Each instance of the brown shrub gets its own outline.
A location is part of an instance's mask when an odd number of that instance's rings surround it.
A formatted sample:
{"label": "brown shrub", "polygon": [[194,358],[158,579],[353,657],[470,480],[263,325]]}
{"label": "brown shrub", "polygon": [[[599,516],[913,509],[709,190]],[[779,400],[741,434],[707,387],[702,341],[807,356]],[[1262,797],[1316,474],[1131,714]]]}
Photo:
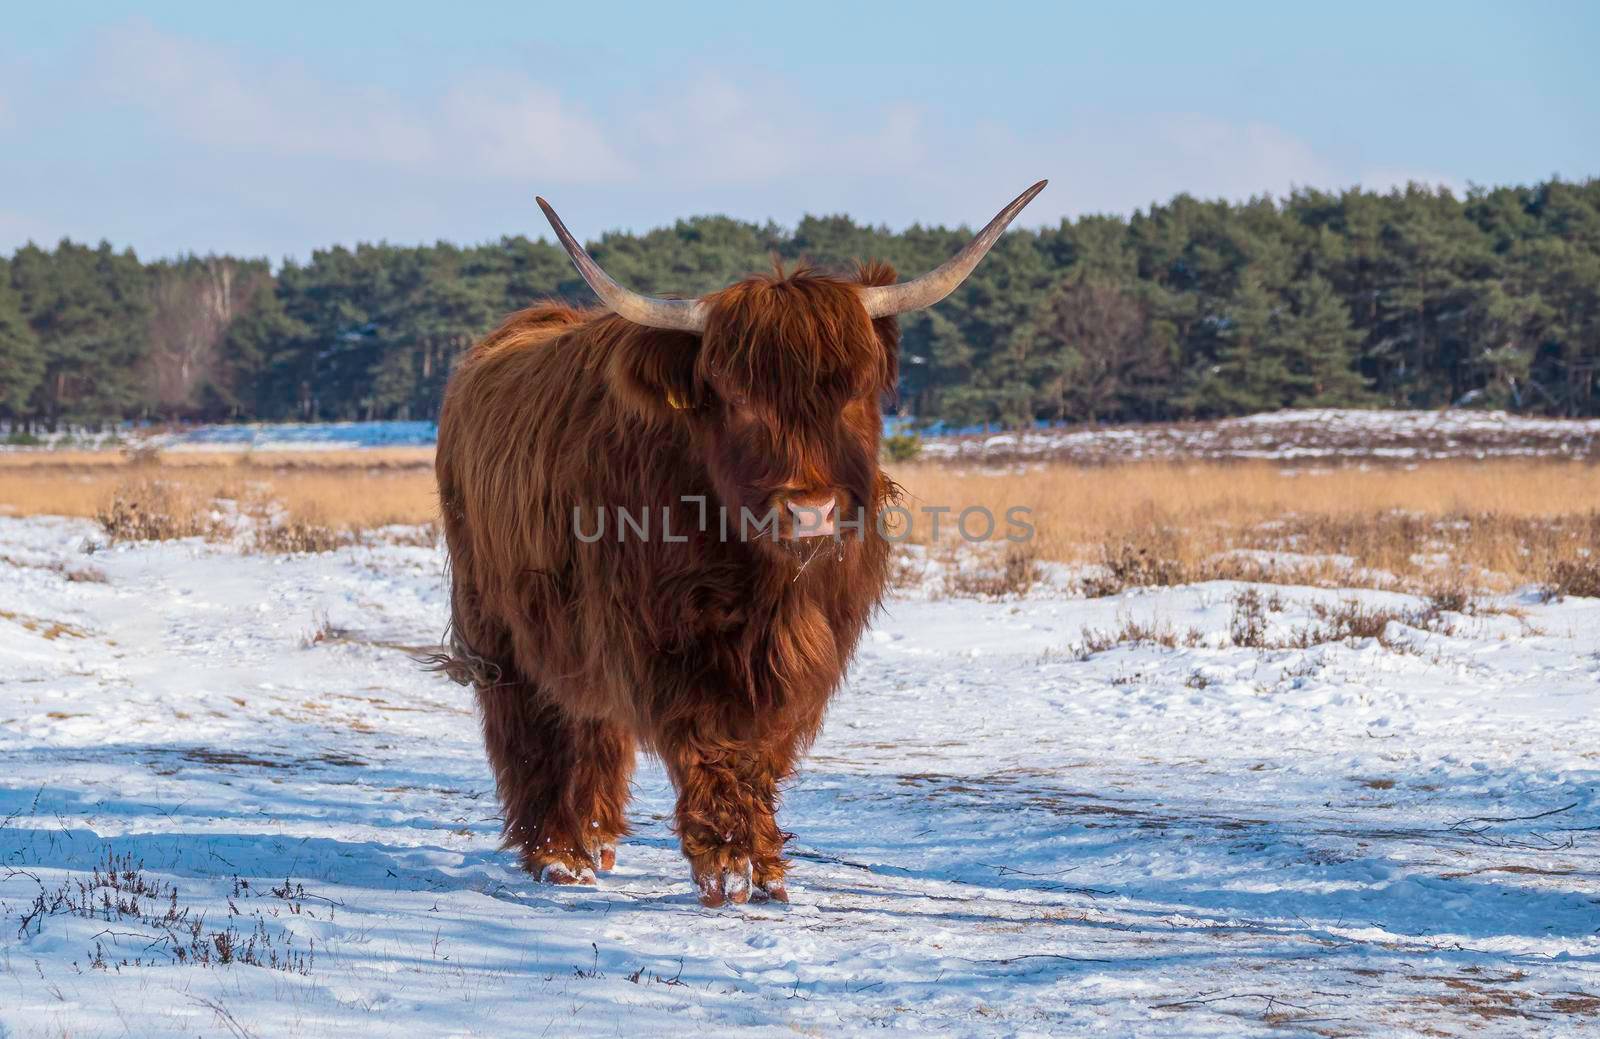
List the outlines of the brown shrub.
{"label": "brown shrub", "polygon": [[435,547],[441,544],[442,532],[440,525],[433,520],[425,523],[415,524],[393,525],[381,532],[381,540],[389,544],[428,548]]}
{"label": "brown shrub", "polygon": [[957,560],[945,577],[945,593],[952,596],[986,598],[1023,598],[1039,582],[1042,572],[1037,553],[1030,543],[1013,543],[1006,546],[998,561],[985,560],[970,553],[964,558]]}
{"label": "brown shrub", "polygon": [[1550,564],[1541,590],[1545,601],[1554,601],[1570,596],[1600,598],[1600,556],[1592,555],[1556,560]]}
{"label": "brown shrub", "polygon": [[[1230,642],[1237,647],[1265,650],[1307,649],[1319,645],[1373,639],[1392,651],[1416,653],[1416,646],[1390,632],[1391,624],[1446,635],[1454,634],[1454,629],[1432,605],[1402,608],[1370,604],[1351,597],[1333,605],[1315,603],[1310,607],[1318,623],[1297,628],[1286,636],[1271,636],[1268,628],[1269,614],[1281,612],[1287,607],[1280,594],[1251,587],[1239,590],[1230,600],[1233,608],[1229,623]],[[1121,618],[1119,628],[1109,631],[1085,627],[1069,651],[1079,660],[1123,644],[1157,645],[1168,648],[1195,647],[1202,643],[1204,634],[1195,628],[1181,634],[1168,623]],[[1195,688],[1205,688],[1206,679],[1197,673],[1188,684]]]}
{"label": "brown shrub", "polygon": [[928,566],[926,557],[900,546],[891,557],[889,581],[891,588],[904,591],[921,587],[926,579]]}
{"label": "brown shrub", "polygon": [[1175,531],[1156,530],[1148,532],[1154,536],[1145,543],[1137,544],[1126,542],[1102,545],[1099,564],[1103,572],[1086,579],[1084,583],[1085,594],[1092,598],[1117,594],[1129,587],[1168,586],[1186,583],[1191,579],[1190,568],[1177,558]]}
{"label": "brown shrub", "polygon": [[145,479],[121,483],[113,493],[109,502],[95,517],[113,542],[128,541],[167,540],[212,534],[216,527],[209,508],[198,502],[180,488],[168,482],[154,479]]}
{"label": "brown shrub", "polygon": [[1130,617],[1122,617],[1118,628],[1110,631],[1085,627],[1081,630],[1080,641],[1071,647],[1072,655],[1081,660],[1123,644],[1136,645],[1156,645],[1166,648],[1197,647],[1203,639],[1203,633],[1193,628],[1181,633],[1169,623],[1153,621],[1143,622]]}
{"label": "brown shrub", "polygon": [[1478,592],[1463,574],[1448,574],[1443,576],[1426,593],[1430,610],[1435,613],[1450,612],[1471,615],[1479,612]]}
{"label": "brown shrub", "polygon": [[1389,630],[1391,624],[1448,635],[1454,634],[1454,629],[1433,606],[1409,609],[1370,604],[1350,597],[1331,607],[1320,603],[1312,605],[1313,612],[1322,623],[1322,627],[1301,629],[1287,645],[1297,649],[1332,642],[1372,639],[1390,649],[1404,650],[1410,648],[1407,644],[1391,637]]}
{"label": "brown shrub", "polygon": [[354,536],[349,532],[336,530],[325,525],[298,520],[293,520],[258,529],[255,540],[256,550],[273,553],[296,554],[328,552],[354,542]]}
{"label": "brown shrub", "polygon": [[1263,647],[1266,643],[1267,617],[1267,603],[1256,588],[1246,588],[1235,595],[1232,600],[1233,611],[1230,620],[1230,638],[1235,645],[1246,647]]}

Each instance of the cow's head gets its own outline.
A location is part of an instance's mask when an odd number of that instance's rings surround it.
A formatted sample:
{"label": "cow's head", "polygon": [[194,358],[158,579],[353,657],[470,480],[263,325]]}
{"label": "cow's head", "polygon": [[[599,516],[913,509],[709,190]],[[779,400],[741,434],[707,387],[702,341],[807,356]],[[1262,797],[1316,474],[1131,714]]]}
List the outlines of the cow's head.
{"label": "cow's head", "polygon": [[614,353],[610,383],[642,412],[677,415],[689,422],[734,533],[745,509],[753,518],[750,530],[770,513],[777,516],[776,542],[840,533],[839,521],[863,516],[870,525],[880,480],[877,459],[882,423],[879,399],[896,387],[899,334],[897,315],[933,305],[961,284],[1016,216],[1047,184],[1040,180],[1006,207],[953,258],[927,275],[899,285],[888,265],[867,264],[852,278],[829,277],[807,269],[749,278],[711,295],[685,300],[650,298],[621,287],[596,264],[543,199],[537,201],[584,279],[607,306],[633,324],[680,334],[649,337],[650,349]]}

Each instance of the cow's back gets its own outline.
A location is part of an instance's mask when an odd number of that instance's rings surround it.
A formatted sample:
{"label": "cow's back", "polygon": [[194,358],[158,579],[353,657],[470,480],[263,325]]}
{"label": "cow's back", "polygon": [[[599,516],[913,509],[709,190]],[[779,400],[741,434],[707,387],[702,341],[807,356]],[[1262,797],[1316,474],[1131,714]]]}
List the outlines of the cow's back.
{"label": "cow's back", "polygon": [[[516,313],[472,350],[453,375],[441,410],[436,466],[452,579],[455,634],[472,653],[515,668],[577,714],[631,715],[630,689],[641,679],[635,665],[649,656],[658,626],[648,613],[660,601],[649,594],[684,553],[656,538],[617,539],[615,525],[618,506],[640,516],[696,486],[683,429],[654,428],[610,391],[605,376],[616,353],[633,345],[614,316],[545,305]],[[612,525],[598,542],[580,542],[574,527],[574,509],[591,530],[602,510]]]}

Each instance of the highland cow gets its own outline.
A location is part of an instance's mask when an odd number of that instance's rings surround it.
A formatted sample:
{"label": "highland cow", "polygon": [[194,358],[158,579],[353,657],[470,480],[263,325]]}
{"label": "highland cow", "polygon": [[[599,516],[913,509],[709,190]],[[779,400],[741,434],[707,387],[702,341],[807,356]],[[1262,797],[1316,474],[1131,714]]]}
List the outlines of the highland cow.
{"label": "highland cow", "polygon": [[[766,897],[786,902],[784,835],[775,819],[780,785],[810,745],[886,584],[891,547],[875,520],[895,490],[878,466],[882,398],[897,386],[899,314],[932,305],[957,287],[1045,182],[1039,182],[1005,208],[957,256],[924,277],[898,284],[888,265],[866,263],[849,279],[806,270],[752,277],[697,300],[655,299],[626,290],[601,271],[542,198],[538,202],[575,264],[607,309],[583,310],[548,302],[516,313],[471,350],[451,379],[441,412],[436,467],[453,586],[450,672],[475,686],[507,838],[528,871],[547,883],[586,883],[615,864],[636,750],[658,755],[677,791],[674,826],[704,905]],[[593,532],[608,511],[625,511],[637,526]]]}

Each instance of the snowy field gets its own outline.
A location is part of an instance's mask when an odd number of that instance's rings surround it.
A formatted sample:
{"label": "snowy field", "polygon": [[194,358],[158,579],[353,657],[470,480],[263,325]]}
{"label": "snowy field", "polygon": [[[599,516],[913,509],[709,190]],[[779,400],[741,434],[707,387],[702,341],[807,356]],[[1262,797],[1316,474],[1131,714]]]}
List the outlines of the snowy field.
{"label": "snowy field", "polygon": [[[1044,459],[1091,463],[1182,458],[1324,460],[1357,459],[1412,461],[1431,458],[1554,457],[1591,458],[1600,456],[1600,419],[1552,419],[1481,410],[1404,411],[1373,409],[1299,409],[1212,421],[1120,426],[1073,425],[1013,433],[925,436],[922,452],[929,458],[992,461]],[[370,422],[264,423],[198,426],[165,431],[138,430],[93,434],[79,431],[41,437],[45,446],[97,447],[135,441],[169,451],[293,451],[432,446],[437,436],[437,424],[425,421],[374,421]],[[907,421],[890,417],[885,432],[893,432]]]}
{"label": "snowy field", "polygon": [[1304,409],[1280,411],[1208,422],[1167,423],[1116,427],[1064,427],[1026,432],[934,438],[925,444],[923,453],[932,458],[989,461],[1044,459],[1086,463],[1176,459],[1231,459],[1412,461],[1443,458],[1551,457],[1593,458],[1600,454],[1600,420],[1549,419],[1478,410],[1407,411],[1354,409]]}
{"label": "snowy field", "polygon": [[[1394,620],[1381,637],[1279,650],[1236,646],[1242,586],[1214,583],[1084,600],[1048,592],[1019,602],[896,599],[870,634],[811,758],[788,792],[782,823],[794,832],[790,906],[701,909],[665,821],[672,799],[659,767],[644,765],[618,870],[594,889],[542,889],[497,848],[496,805],[468,694],[411,662],[439,638],[445,615],[441,557],[434,549],[382,544],[314,556],[267,556],[191,541],[82,550],[99,532],[80,520],[0,520],[0,1036],[723,1035],[740,1025],[757,1034],[1451,1036],[1600,1034],[1600,600],[1542,603],[1530,592],[1497,602],[1504,611],[1438,618],[1426,630]],[[1258,641],[1288,643],[1348,597],[1404,613],[1420,604],[1397,594],[1262,587]],[[1174,648],[1102,637],[1130,623],[1182,634]]]}

